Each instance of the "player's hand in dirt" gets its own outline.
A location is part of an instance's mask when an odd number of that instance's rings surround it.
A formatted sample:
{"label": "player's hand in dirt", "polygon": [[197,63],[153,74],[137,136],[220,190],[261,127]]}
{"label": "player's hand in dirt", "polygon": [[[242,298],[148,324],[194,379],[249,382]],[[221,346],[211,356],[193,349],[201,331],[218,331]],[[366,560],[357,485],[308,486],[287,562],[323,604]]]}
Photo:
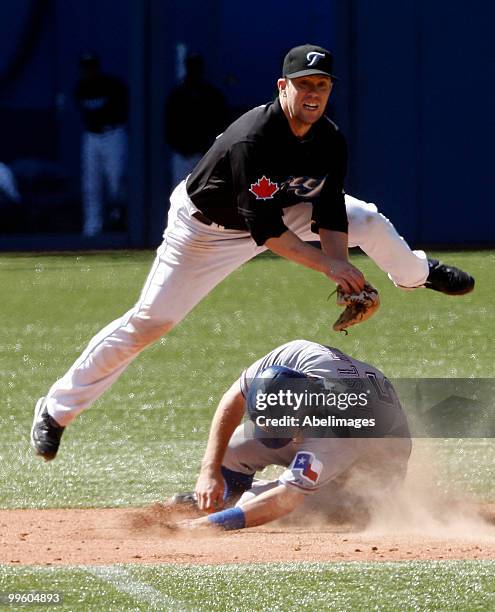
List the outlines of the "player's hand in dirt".
{"label": "player's hand in dirt", "polygon": [[360,270],[359,270],[349,262],[343,259],[329,259],[329,267],[326,273],[328,277],[343,288],[344,292],[349,293],[359,293],[364,287],[365,279]]}
{"label": "player's hand in dirt", "polygon": [[188,519],[182,520],[177,522],[175,526],[180,529],[187,530],[210,529],[214,527],[206,518],[207,517],[203,517],[198,519]]}
{"label": "player's hand in dirt", "polygon": [[200,474],[196,484],[195,491],[197,498],[197,503],[200,510],[208,512],[215,512],[224,505],[224,499],[225,483],[220,471],[203,470]]}

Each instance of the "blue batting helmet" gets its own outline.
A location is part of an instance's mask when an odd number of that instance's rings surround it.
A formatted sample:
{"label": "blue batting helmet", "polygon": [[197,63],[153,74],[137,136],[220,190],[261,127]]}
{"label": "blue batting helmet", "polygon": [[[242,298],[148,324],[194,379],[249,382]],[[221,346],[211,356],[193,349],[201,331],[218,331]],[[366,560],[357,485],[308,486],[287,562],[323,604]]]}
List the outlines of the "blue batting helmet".
{"label": "blue batting helmet", "polygon": [[[256,424],[257,438],[260,433],[258,421],[261,415],[265,416],[264,409],[260,407],[260,398],[266,398],[271,395],[278,397],[281,390],[286,389],[290,389],[290,379],[306,379],[307,377],[303,372],[279,365],[274,365],[264,369],[252,382],[246,400],[246,408],[250,419]],[[262,432],[275,434],[278,438],[290,438],[297,433],[298,428],[282,427],[262,427]],[[269,415],[284,414],[283,406],[269,403]]]}

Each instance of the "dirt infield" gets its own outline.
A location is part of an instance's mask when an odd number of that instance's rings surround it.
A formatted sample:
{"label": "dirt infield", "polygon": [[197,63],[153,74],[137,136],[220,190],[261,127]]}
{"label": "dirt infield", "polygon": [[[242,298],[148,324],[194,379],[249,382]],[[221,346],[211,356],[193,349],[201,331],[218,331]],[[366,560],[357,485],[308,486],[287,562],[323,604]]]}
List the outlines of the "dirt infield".
{"label": "dirt infield", "polygon": [[143,508],[19,510],[0,510],[0,563],[60,565],[128,563],[241,563],[277,561],[378,561],[464,559],[495,559],[495,503],[459,508],[446,522],[425,519],[404,525],[387,519],[386,525],[373,521],[364,528],[349,523],[322,521],[316,523],[299,519],[296,524],[275,524],[264,527],[229,533],[180,532],[170,526],[177,517],[159,505]]}

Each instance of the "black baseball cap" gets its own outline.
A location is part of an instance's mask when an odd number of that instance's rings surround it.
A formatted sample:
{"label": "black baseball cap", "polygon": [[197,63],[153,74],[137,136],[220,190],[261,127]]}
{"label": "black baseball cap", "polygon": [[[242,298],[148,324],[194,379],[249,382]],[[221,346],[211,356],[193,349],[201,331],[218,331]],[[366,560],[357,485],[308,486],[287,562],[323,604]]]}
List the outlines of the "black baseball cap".
{"label": "black baseball cap", "polygon": [[329,51],[319,46],[309,44],[305,44],[291,49],[285,57],[283,65],[283,76],[289,78],[296,78],[304,76],[321,74],[330,77],[334,80],[339,80],[336,76],[332,74],[333,56]]}

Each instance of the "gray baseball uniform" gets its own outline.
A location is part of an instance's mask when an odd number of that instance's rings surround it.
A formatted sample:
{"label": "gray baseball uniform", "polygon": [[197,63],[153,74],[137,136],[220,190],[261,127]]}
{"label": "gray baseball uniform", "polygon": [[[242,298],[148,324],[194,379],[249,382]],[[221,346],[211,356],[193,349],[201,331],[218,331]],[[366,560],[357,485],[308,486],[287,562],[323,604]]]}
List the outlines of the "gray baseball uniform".
{"label": "gray baseball uniform", "polygon": [[[393,419],[387,418],[388,431],[383,432],[383,437],[374,438],[356,437],[306,438],[296,439],[279,448],[268,447],[254,435],[254,424],[250,422],[240,425],[233,434],[222,464],[228,469],[246,474],[253,474],[270,465],[279,465],[287,468],[273,485],[279,483],[296,488],[304,493],[312,493],[345,474],[355,464],[363,462],[382,470],[385,482],[404,476],[411,447],[411,443],[405,415],[394,392],[392,402],[387,404],[393,411]],[[352,358],[335,348],[304,340],[296,340],[276,348],[254,363],[243,372],[239,380],[241,391],[246,396],[252,381],[258,377],[264,369],[273,365],[285,366],[312,376],[334,379],[372,378],[381,390],[390,389],[390,384],[377,368]],[[371,407],[378,412],[383,408],[378,397]]]}

